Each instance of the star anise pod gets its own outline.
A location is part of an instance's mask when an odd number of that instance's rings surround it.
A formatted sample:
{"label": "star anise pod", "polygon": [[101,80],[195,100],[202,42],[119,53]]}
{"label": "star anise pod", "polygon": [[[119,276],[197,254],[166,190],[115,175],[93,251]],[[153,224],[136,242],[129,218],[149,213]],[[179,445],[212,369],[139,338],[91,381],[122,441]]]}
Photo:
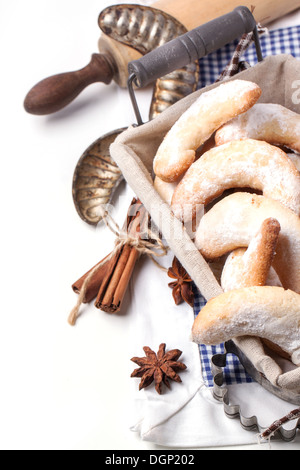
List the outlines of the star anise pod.
{"label": "star anise pod", "polygon": [[168,379],[178,382],[182,382],[176,371],[181,371],[186,369],[186,365],[178,361],[178,360],[182,353],[182,351],[175,349],[165,352],[166,344],[162,343],[159,348],[157,355],[153,350],[146,346],[143,349],[147,357],[134,357],[130,360],[141,366],[139,368],[134,370],[130,377],[138,377],[142,379],[139,385],[139,390],[149,386],[154,381],[156,390],[160,395],[162,392],[162,386],[163,382],[170,389],[170,384]]}
{"label": "star anise pod", "polygon": [[169,283],[168,286],[173,289],[172,294],[176,305],[180,304],[184,301],[192,307],[194,306],[194,295],[192,283],[192,280],[187,272],[175,256],[172,263],[172,267],[168,269],[168,276],[176,280],[176,281]]}

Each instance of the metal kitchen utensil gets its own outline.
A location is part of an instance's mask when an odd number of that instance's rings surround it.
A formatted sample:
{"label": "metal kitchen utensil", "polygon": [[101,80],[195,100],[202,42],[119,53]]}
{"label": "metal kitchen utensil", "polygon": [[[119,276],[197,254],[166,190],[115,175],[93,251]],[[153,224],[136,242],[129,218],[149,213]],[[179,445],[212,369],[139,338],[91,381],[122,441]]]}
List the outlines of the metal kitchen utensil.
{"label": "metal kitchen utensil", "polygon": [[[163,44],[139,59],[131,62],[128,66],[129,74],[128,85],[128,89],[136,116],[138,126],[143,123],[136,100],[133,85],[134,84],[138,87],[143,87],[153,83],[161,77],[167,76],[175,70],[179,70],[191,63],[195,63],[200,58],[207,54],[216,50],[240,36],[246,33],[254,31],[258,59],[262,61],[262,57],[255,19],[250,11],[247,7],[239,7],[229,13]],[[95,219],[95,201],[93,195],[93,186],[88,186],[84,189],[89,189],[90,193],[85,193],[87,196],[84,202],[84,215],[82,211],[82,198],[78,204],[76,199],[82,195],[73,189],[74,202],[82,218],[88,222],[93,224],[97,223],[102,219],[99,214],[99,219]],[[80,173],[80,167],[85,164],[85,159],[81,158],[76,168],[73,183],[73,188],[76,186],[77,174]],[[93,220],[87,217],[88,212],[87,207],[92,206]],[[122,30],[128,41],[128,29],[124,26]],[[106,18],[108,18],[112,11],[116,14],[116,10],[112,10],[108,9]],[[105,14],[99,23],[104,24]],[[117,129],[115,137],[120,133]],[[105,25],[106,31],[109,27]],[[96,143],[99,144],[100,138]],[[114,184],[117,185],[119,180]]]}
{"label": "metal kitchen utensil", "polygon": [[[264,428],[260,425],[256,416],[246,417],[242,414],[241,406],[237,404],[230,404],[230,400],[228,388],[224,384],[224,375],[223,370],[226,365],[226,358],[229,353],[236,355],[247,372],[251,377],[268,391],[282,399],[296,405],[300,406],[300,395],[294,394],[290,394],[272,385],[261,373],[257,371],[249,360],[233,341],[229,341],[225,343],[225,350],[224,354],[218,354],[213,356],[211,360],[211,367],[214,380],[213,391],[213,395],[216,400],[223,403],[224,411],[227,417],[231,419],[239,419],[242,427],[248,431],[254,431],[260,433],[264,432]],[[280,438],[285,441],[292,441],[295,437],[298,429],[300,429],[300,418],[293,429],[286,429],[281,426],[274,434],[272,438]]]}
{"label": "metal kitchen utensil", "polygon": [[128,66],[129,74],[128,87],[138,124],[142,124],[142,120],[140,115],[135,97],[133,85],[137,87],[144,87],[155,81],[158,77],[163,76],[189,63],[199,59],[217,50],[223,46],[246,33],[253,32],[257,55],[259,63],[263,59],[256,22],[252,14],[248,8],[242,6],[236,8],[231,12],[207,23],[179,37],[152,51],[141,58],[130,62]]}
{"label": "metal kitchen utensil", "polygon": [[74,204],[79,215],[84,221],[92,225],[96,225],[101,219],[101,215],[99,212],[99,207],[110,203],[118,186],[123,179],[123,175],[111,158],[109,150],[110,145],[125,128],[121,128],[103,136],[96,140],[82,155],[77,164],[73,177],[73,181],[72,192]]}
{"label": "metal kitchen utensil", "polygon": [[[99,207],[111,203],[115,191],[123,178],[121,173],[112,160],[109,153],[109,147],[119,134],[127,128],[122,128],[105,135],[96,140],[84,153],[77,163],[74,173],[72,191],[74,204],[79,215],[87,224],[96,225],[101,219]],[[133,47],[143,54],[165,43],[175,37],[187,31],[185,27],[169,15],[153,8],[133,5],[116,5],[102,11],[99,17],[99,27],[116,41]],[[164,78],[158,79],[155,85],[149,115],[150,121],[164,110],[179,100],[196,90],[198,81],[198,62],[193,63],[174,71]],[[105,44],[100,46],[105,51]],[[136,31],[143,31],[142,35]]]}
{"label": "metal kitchen utensil", "polygon": [[[143,55],[147,54],[153,50],[165,44],[175,38],[184,34],[189,30],[177,20],[168,14],[151,7],[121,4],[108,7],[101,12],[98,20],[99,26],[104,34],[99,41],[99,49],[106,51],[107,38],[117,41],[121,44],[132,47]],[[153,119],[170,106],[186,96],[196,91],[199,77],[199,65],[198,60],[185,65],[177,70],[173,70],[165,76],[159,76],[154,85],[153,96],[150,108],[149,118]]]}

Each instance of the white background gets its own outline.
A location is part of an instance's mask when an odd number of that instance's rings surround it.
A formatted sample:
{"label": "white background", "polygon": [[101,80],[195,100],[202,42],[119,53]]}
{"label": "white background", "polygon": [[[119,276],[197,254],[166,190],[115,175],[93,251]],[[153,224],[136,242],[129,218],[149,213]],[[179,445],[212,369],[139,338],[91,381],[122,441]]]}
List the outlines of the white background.
{"label": "white background", "polygon": [[[135,119],[126,93],[114,85],[94,84],[84,91],[68,108],[50,116],[38,117],[27,114],[23,108],[24,97],[31,87],[41,79],[56,73],[78,69],[87,64],[93,52],[98,52],[99,29],[96,21],[101,10],[112,3],[107,0],[55,0],[44,2],[33,0],[6,2],[0,1],[1,78],[0,96],[1,128],[1,282],[0,349],[1,353],[0,380],[0,449],[157,449],[155,445],[140,440],[128,427],[126,409],[129,398],[127,389],[128,375],[132,369],[127,352],[130,319],[129,315],[111,316],[97,310],[92,304],[84,309],[84,314],[74,329],[67,322],[67,316],[77,299],[70,286],[79,277],[111,251],[114,237],[105,228],[95,229],[82,222],[75,210],[71,191],[73,174],[77,161],[85,149],[100,136],[114,129],[131,124]],[[122,185],[118,194],[123,197],[115,205],[119,223],[123,222],[125,211],[131,199],[131,193]],[[274,449],[289,449],[300,448],[298,442],[288,444],[280,443],[272,445]],[[295,24],[299,23],[299,12],[283,21]],[[147,110],[150,94],[139,94]]]}

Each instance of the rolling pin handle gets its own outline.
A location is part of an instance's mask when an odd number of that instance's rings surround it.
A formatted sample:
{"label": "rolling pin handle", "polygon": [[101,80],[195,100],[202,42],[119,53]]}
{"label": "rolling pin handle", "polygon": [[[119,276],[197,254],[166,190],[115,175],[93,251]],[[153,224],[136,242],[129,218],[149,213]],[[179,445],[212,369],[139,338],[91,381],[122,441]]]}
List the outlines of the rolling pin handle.
{"label": "rolling pin handle", "polygon": [[139,87],[144,87],[152,83],[157,79],[185,66],[217,50],[246,33],[254,32],[256,28],[256,22],[250,10],[246,7],[241,6],[236,8],[231,12],[202,25],[189,32],[170,41],[154,50],[137,60],[130,62],[128,66],[129,75],[134,74],[136,78],[134,83]]}
{"label": "rolling pin handle", "polygon": [[45,79],[36,84],[28,93],[24,101],[24,108],[28,113],[36,115],[44,115],[53,113],[63,108],[76,98],[88,85],[97,82],[101,82],[108,84],[111,82],[115,73],[113,65],[108,57],[104,54],[98,54],[96,53],[92,55],[90,63],[85,67],[77,71],[64,73],[52,76]]}

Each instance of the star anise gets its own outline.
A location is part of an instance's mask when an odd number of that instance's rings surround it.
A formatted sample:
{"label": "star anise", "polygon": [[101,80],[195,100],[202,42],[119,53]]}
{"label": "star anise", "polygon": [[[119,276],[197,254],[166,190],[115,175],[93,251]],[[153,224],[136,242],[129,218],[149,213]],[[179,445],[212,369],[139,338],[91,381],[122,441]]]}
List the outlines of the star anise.
{"label": "star anise", "polygon": [[153,350],[146,346],[143,349],[147,357],[134,357],[130,360],[141,366],[139,368],[134,370],[130,377],[140,377],[141,381],[139,385],[139,390],[149,386],[154,381],[156,390],[160,395],[162,392],[162,386],[163,382],[170,389],[170,384],[168,378],[176,382],[182,382],[176,371],[181,371],[186,369],[186,365],[178,361],[178,360],[182,353],[182,351],[175,349],[165,352],[166,344],[162,343],[159,347],[157,355]]}
{"label": "star anise", "polygon": [[176,281],[169,283],[168,286],[173,289],[172,294],[176,305],[180,304],[184,301],[192,307],[194,306],[194,295],[192,283],[192,280],[187,272],[175,256],[172,263],[172,267],[168,269],[168,276],[176,280]]}

